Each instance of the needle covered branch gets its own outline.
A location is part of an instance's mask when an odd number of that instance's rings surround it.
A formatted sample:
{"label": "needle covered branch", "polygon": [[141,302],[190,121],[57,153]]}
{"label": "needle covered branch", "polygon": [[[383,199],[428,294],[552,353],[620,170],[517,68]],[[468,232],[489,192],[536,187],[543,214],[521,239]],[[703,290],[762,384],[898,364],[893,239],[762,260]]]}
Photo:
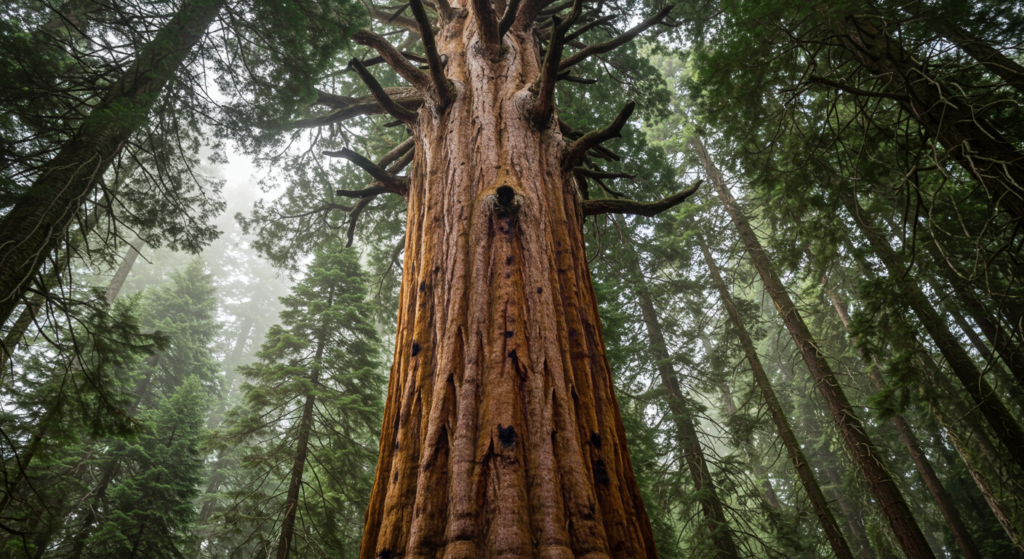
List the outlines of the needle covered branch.
{"label": "needle covered branch", "polygon": [[641,33],[664,20],[675,5],[669,5],[658,12],[635,27],[606,42],[589,46],[583,49],[571,56],[562,60],[559,70],[562,71],[567,69],[592,56],[607,53],[632,40]]}
{"label": "needle covered branch", "polygon": [[635,102],[629,101],[620,112],[614,121],[607,127],[585,134],[568,146],[566,155],[563,160],[564,169],[571,169],[589,150],[598,146],[603,142],[613,138],[620,137],[620,133],[635,108]]}
{"label": "needle covered branch", "polygon": [[646,203],[631,200],[615,199],[585,200],[581,203],[584,216],[589,216],[601,214],[626,214],[652,217],[683,202],[697,191],[703,181],[699,179],[693,186],[688,189],[663,199],[656,202]]}
{"label": "needle covered branch", "polygon": [[398,104],[386,93],[384,89],[376,79],[362,64],[358,59],[354,58],[349,62],[349,67],[354,69],[365,84],[370,90],[373,97],[387,113],[400,120],[409,124],[415,121],[417,117],[417,113],[413,112]]}

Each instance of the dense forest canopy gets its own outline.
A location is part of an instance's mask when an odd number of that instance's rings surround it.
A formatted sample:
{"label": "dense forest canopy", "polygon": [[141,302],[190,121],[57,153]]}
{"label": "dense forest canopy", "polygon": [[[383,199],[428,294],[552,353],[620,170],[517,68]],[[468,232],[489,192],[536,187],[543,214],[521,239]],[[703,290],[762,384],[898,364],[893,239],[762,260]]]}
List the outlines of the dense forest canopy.
{"label": "dense forest canopy", "polygon": [[0,554],[13,558],[416,558],[1024,558],[1024,279],[1024,5],[1003,1],[423,0],[12,0],[0,8]]}

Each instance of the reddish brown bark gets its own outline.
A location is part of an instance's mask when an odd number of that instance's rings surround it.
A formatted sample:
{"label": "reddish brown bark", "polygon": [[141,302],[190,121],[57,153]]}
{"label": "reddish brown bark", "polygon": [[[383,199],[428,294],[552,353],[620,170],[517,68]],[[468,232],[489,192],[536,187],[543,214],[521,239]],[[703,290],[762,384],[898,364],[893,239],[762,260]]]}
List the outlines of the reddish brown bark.
{"label": "reddish brown bark", "polygon": [[[367,514],[360,557],[444,558],[518,557],[566,558],[656,557],[650,526],[633,474],[604,345],[583,243],[581,202],[563,153],[565,143],[553,121],[537,127],[531,120],[533,97],[530,87],[540,75],[541,57],[532,29],[537,4],[525,2],[501,46],[481,43],[475,2],[464,17],[441,18],[436,50],[448,59],[442,75],[433,67],[425,105],[410,124],[416,145],[408,189],[407,231],[395,353],[385,410],[378,466]],[[407,68],[396,68],[411,81],[423,81]]]}
{"label": "reddish brown bark", "polygon": [[835,422],[841,437],[861,472],[907,559],[934,558],[934,554],[914,518],[895,481],[885,465],[883,456],[878,452],[823,355],[818,352],[816,341],[804,322],[798,310],[771,266],[769,259],[746,218],[738,209],[726,186],[720,171],[712,163],[699,138],[695,136],[690,138],[690,146],[702,161],[711,182],[733,221],[746,248],[747,253],[792,337],[818,388]]}

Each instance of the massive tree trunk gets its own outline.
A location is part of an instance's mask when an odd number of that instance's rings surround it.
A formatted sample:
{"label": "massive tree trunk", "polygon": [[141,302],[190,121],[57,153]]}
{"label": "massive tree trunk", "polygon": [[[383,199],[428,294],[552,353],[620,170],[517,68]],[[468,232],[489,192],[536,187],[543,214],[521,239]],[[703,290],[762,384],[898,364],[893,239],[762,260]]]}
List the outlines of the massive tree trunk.
{"label": "massive tree trunk", "polygon": [[174,75],[227,0],[195,0],[186,3],[140,52],[132,64],[91,112],[74,136],[68,140],[54,158],[44,166],[34,183],[0,221],[0,324],[5,322],[16,307],[45,260],[55,249],[79,210],[131,134],[138,128],[163,88]]}
{"label": "massive tree trunk", "polygon": [[904,272],[897,256],[884,237],[871,223],[868,216],[851,193],[841,192],[840,197],[847,210],[869,242],[872,248],[902,292],[906,300],[964,388],[990,425],[997,437],[1017,464],[1024,469],[1024,446],[1019,443],[1024,440],[1024,430],[1006,407],[963,347],[917,285],[904,279]]}
{"label": "massive tree trunk", "polygon": [[[914,431],[904,417],[897,413],[891,420],[900,438],[911,457],[963,554],[966,559],[982,559],[982,555],[961,518],[959,512],[920,445]],[[835,290],[825,286],[826,291],[845,329],[849,334],[851,320],[846,308]],[[877,390],[882,390],[885,383],[878,370],[878,363],[872,359],[870,375],[872,383]],[[866,352],[861,348],[860,352],[863,358]],[[851,341],[855,346],[857,342],[855,337]]]}
{"label": "massive tree trunk", "polygon": [[702,162],[710,180],[738,230],[749,257],[792,337],[833,417],[841,437],[866,481],[907,559],[934,558],[934,554],[887,467],[882,454],[878,452],[823,355],[817,349],[817,343],[780,280],[773,270],[766,254],[749,223],[739,211],[725,184],[722,174],[712,163],[699,138],[692,136],[689,144]]}
{"label": "massive tree trunk", "polygon": [[[424,106],[414,113],[393,102],[356,60],[353,64],[383,107],[411,127],[415,149],[407,188],[383,175],[382,186],[407,196],[407,231],[395,353],[385,410],[378,465],[366,519],[360,557],[447,558],[514,557],[572,558],[657,557],[650,525],[635,481],[605,350],[584,247],[582,224],[585,213],[620,211],[614,207],[587,208],[574,184],[573,166],[588,149],[617,134],[630,111],[624,111],[610,128],[583,136],[567,147],[554,114],[552,92],[556,73],[587,56],[581,52],[558,63],[561,47],[550,45],[544,73],[534,23],[545,2],[516,1],[499,24],[495,6],[484,0],[453,6],[438,2],[437,37],[420,1],[410,4],[426,46],[429,73],[419,73],[378,36],[362,31],[354,39],[375,47],[400,74],[422,93]],[[668,13],[664,10],[644,24],[650,26]]]}
{"label": "massive tree trunk", "polygon": [[836,558],[843,559],[854,559],[854,555],[848,543],[844,537],[801,447],[793,431],[757,354],[753,341],[750,337],[734,303],[728,288],[710,251],[704,238],[700,235],[698,242],[713,283],[738,335],[740,343],[752,371],[755,381],[764,400],[784,446],[792,461],[798,477],[807,494],[816,515]]}

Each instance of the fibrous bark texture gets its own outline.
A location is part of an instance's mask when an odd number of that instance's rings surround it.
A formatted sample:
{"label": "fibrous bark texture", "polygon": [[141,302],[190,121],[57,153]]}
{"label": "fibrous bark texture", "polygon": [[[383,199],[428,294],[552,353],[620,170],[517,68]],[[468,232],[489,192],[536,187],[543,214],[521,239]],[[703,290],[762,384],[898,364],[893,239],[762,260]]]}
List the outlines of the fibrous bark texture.
{"label": "fibrous bark texture", "polygon": [[445,93],[435,77],[429,100],[410,124],[416,147],[409,181],[407,231],[396,345],[382,431],[379,461],[365,525],[361,558],[448,558],[523,557],[556,558],[656,558],[651,529],[634,478],[605,351],[582,236],[583,212],[556,121],[534,124],[531,86],[540,74],[541,59],[528,4],[518,8],[531,18],[505,34],[500,49],[481,42],[475,3],[442,24],[436,37],[437,51],[448,58],[444,71],[452,90]]}

